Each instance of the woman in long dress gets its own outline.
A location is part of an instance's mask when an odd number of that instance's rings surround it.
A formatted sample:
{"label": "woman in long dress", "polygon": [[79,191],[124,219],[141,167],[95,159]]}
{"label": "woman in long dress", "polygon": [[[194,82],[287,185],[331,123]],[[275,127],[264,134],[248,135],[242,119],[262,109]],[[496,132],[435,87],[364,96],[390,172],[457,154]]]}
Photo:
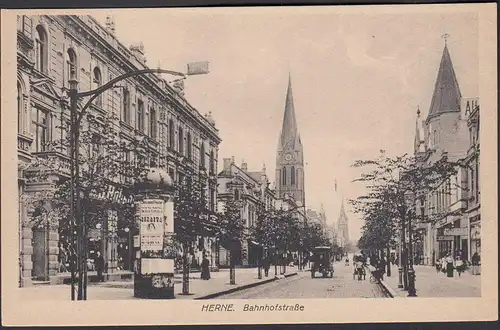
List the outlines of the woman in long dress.
{"label": "woman in long dress", "polygon": [[206,256],[204,254],[201,266],[201,279],[205,280],[209,280],[210,278],[209,261]]}

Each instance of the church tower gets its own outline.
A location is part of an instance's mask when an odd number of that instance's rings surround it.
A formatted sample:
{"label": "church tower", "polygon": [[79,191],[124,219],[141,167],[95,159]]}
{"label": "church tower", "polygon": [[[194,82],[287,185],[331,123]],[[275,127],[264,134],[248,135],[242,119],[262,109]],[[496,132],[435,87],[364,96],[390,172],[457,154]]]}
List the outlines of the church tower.
{"label": "church tower", "polygon": [[290,75],[288,84],[282,128],[277,148],[276,161],[276,192],[278,198],[283,198],[287,195],[292,198],[301,205],[305,205],[304,180],[304,167],[303,148],[298,130],[294,107],[292,89],[291,78]]}
{"label": "church tower", "polygon": [[348,220],[344,207],[344,201],[342,198],[342,201],[340,213],[338,221],[338,232],[340,243],[339,241],[341,247],[342,245],[344,248],[349,240],[348,221]]}

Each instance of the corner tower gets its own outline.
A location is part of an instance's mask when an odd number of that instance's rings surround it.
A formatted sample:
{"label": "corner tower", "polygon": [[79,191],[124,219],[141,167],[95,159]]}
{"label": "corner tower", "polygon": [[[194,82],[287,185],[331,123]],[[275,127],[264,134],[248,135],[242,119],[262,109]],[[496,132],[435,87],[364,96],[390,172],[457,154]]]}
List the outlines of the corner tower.
{"label": "corner tower", "polygon": [[298,203],[305,206],[304,177],[304,167],[303,148],[298,130],[294,108],[291,78],[289,75],[288,87],[286,97],[284,114],[282,128],[277,148],[276,159],[276,192],[278,198],[283,198],[287,195],[293,198]]}

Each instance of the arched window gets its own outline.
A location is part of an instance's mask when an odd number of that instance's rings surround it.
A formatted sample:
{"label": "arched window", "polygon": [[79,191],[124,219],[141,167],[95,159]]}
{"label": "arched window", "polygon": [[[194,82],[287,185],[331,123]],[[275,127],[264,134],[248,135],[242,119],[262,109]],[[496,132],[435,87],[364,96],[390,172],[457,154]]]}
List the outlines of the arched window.
{"label": "arched window", "polygon": [[178,150],[181,155],[185,154],[184,153],[184,141],[183,130],[180,126],[179,128],[178,139]]}
{"label": "arched window", "polygon": [[144,107],[144,102],[140,99],[138,99],[137,104],[137,117],[136,124],[137,128],[140,132],[144,132],[145,128],[144,121],[145,114]]}
{"label": "arched window", "polygon": [[18,123],[18,133],[23,133],[24,129],[23,128],[24,123],[23,112],[23,97],[22,88],[20,83],[18,80],[17,85],[17,103]]}
{"label": "arched window", "polygon": [[[102,75],[100,69],[97,67],[95,67],[93,71],[93,81],[96,85],[96,87],[94,89],[99,87],[102,86]],[[95,105],[102,107],[102,94],[100,94],[95,100]]]}
{"label": "arched window", "polygon": [[291,168],[291,185],[295,185],[295,169],[293,165]]}
{"label": "arched window", "polygon": [[192,139],[191,134],[189,131],[187,134],[187,155],[188,159],[192,159]]}
{"label": "arched window", "polygon": [[68,59],[67,58],[68,81],[73,80],[77,80],[77,57],[75,51],[71,48],[70,47],[67,51]]}
{"label": "arched window", "polygon": [[169,146],[170,148],[174,148],[175,138],[174,122],[171,118],[169,121]]}
{"label": "arched window", "polygon": [[286,176],[287,170],[286,172],[286,167],[283,167],[282,174],[281,172],[282,176],[282,185],[286,185]]}
{"label": "arched window", "polygon": [[205,150],[204,143],[202,140],[200,148],[200,166],[203,168],[205,168],[206,165],[205,160]]}
{"label": "arched window", "polygon": [[39,72],[47,73],[48,61],[48,40],[46,31],[42,25],[38,25],[36,28],[35,45],[35,67]]}

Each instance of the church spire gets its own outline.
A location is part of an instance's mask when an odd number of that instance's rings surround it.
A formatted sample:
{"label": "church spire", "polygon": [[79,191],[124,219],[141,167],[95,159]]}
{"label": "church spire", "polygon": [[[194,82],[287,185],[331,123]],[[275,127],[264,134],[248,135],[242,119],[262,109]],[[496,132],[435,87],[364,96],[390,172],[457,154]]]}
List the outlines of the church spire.
{"label": "church spire", "polygon": [[[428,119],[445,112],[456,111],[460,111],[460,104],[461,94],[449,52],[447,41],[445,41],[445,44],[436,81],[433,95],[427,120]],[[445,38],[449,37],[447,34]]]}
{"label": "church spire", "polygon": [[280,141],[282,146],[289,142],[294,145],[296,139],[299,139],[297,124],[295,114],[293,98],[291,78],[291,74],[289,72],[289,78],[286,98],[284,115]]}
{"label": "church spire", "polygon": [[339,223],[347,223],[347,217],[345,212],[344,203],[344,198],[342,197],[341,207],[340,212],[339,219]]}

